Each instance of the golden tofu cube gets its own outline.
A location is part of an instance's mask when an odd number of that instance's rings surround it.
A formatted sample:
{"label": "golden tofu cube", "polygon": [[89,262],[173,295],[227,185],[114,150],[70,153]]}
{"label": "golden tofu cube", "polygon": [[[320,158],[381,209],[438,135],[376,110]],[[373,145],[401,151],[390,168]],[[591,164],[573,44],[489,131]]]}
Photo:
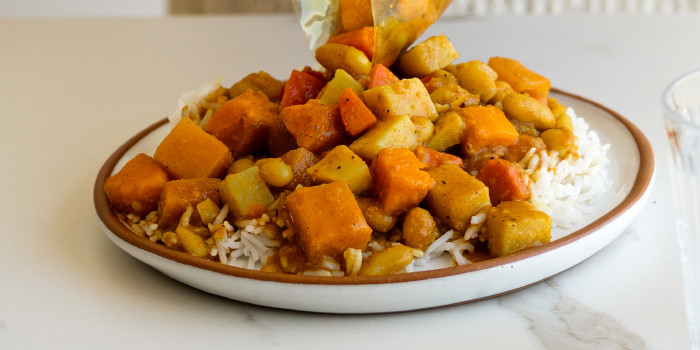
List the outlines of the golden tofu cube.
{"label": "golden tofu cube", "polygon": [[391,116],[381,121],[352,143],[349,147],[352,151],[364,159],[369,161],[373,160],[380,150],[384,148],[407,148],[412,150],[417,147],[416,134],[416,127],[409,116],[405,115],[403,116]]}
{"label": "golden tofu cube", "polygon": [[366,105],[373,113],[380,120],[393,116],[402,116],[402,115],[427,117],[430,121],[435,121],[438,116],[435,106],[424,84],[417,78],[411,78],[398,81],[388,85],[378,86],[364,91],[363,93]]}
{"label": "golden tofu cube", "polygon": [[417,77],[423,77],[428,75],[451,64],[459,55],[454,47],[447,37],[443,35],[431,37],[416,45],[401,56],[397,63],[399,69],[408,76]]}
{"label": "golden tofu cube", "polygon": [[428,171],[430,175],[435,181],[435,185],[428,192],[426,199],[427,206],[432,213],[444,223],[453,228],[459,231],[464,232],[469,225],[472,216],[480,209],[491,204],[488,189],[483,183],[456,165],[449,164],[430,169]]}
{"label": "golden tofu cube", "polygon": [[360,194],[371,188],[372,184],[372,177],[366,163],[361,157],[357,155],[345,145],[339,145],[332,150],[320,161],[307,169],[307,172],[314,182],[329,183],[340,180],[346,180],[353,194]]}
{"label": "golden tofu cube", "polygon": [[538,210],[530,203],[526,201],[509,201],[500,203],[498,206],[490,208],[487,220],[487,243],[490,255],[498,257],[510,254],[520,250],[550,242],[551,238],[551,218],[546,214]]}

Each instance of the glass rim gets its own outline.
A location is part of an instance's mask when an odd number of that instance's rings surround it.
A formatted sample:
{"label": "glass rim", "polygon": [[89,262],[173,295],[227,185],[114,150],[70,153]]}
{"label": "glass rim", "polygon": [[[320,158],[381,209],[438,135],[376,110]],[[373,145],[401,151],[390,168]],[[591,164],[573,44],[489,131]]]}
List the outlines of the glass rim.
{"label": "glass rim", "polygon": [[669,106],[669,102],[673,89],[685,81],[692,78],[696,78],[700,81],[700,69],[696,69],[685,73],[679,76],[670,82],[664,90],[662,94],[662,102],[663,110],[665,115],[671,117],[674,121],[679,123],[689,128],[696,129],[700,131],[700,123],[692,123],[687,120],[681,116]]}

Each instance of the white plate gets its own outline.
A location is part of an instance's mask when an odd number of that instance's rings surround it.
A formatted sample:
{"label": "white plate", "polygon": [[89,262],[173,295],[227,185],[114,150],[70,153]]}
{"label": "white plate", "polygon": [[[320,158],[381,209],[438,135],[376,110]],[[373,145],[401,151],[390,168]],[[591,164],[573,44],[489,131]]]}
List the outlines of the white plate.
{"label": "white plate", "polygon": [[563,104],[573,107],[579,117],[585,118],[591,128],[599,134],[602,143],[611,143],[609,175],[613,182],[613,188],[601,201],[596,211],[587,215],[585,221],[572,230],[554,230],[552,242],[507,256],[462,266],[386,276],[366,277],[330,277],[289,275],[241,269],[194,257],[185,253],[172,250],[134,234],[121,224],[109,207],[103,188],[105,179],[128,160],[140,152],[151,154],[168,131],[166,120],[162,120],[136,135],[121,147],[106,161],[97,177],[94,190],[95,207],[105,234],[119,247],[137,259],[159,270],[170,277],[204,291],[240,301],[277,308],[330,313],[379,313],[423,309],[473,301],[519,290],[563,271],[590,257],[617,237],[635,218],[649,197],[654,177],[654,158],[651,146],[639,129],[617,113],[592,101],[560,91],[554,91],[553,95]]}

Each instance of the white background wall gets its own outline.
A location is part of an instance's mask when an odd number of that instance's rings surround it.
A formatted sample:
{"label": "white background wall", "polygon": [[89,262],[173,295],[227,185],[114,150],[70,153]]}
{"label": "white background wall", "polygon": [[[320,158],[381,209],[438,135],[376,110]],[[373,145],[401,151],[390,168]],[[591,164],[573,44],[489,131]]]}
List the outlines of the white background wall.
{"label": "white background wall", "polygon": [[98,17],[120,17],[163,16],[167,14],[168,6],[168,0],[0,0],[0,17],[81,17],[85,16]]}

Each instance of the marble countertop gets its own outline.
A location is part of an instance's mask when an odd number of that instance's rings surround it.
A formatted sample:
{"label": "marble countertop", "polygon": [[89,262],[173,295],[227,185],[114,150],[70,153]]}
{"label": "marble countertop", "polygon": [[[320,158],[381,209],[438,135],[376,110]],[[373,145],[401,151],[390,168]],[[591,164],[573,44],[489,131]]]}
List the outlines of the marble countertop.
{"label": "marble countertop", "polygon": [[92,188],[99,167],[113,150],[138,131],[172,112],[178,95],[219,75],[227,85],[260,68],[277,77],[287,76],[290,70],[314,62],[293,16],[181,17],[162,19],[0,19],[0,194],[0,221],[5,226],[0,236],[0,349],[245,348],[261,349],[356,348],[597,349],[688,349],[679,263],[672,218],[673,211],[659,98],[665,85],[679,75],[700,67],[699,19],[697,15],[585,15],[445,18],[424,35],[447,34],[463,58],[484,60],[496,55],[516,58],[550,78],[554,86],[600,102],[631,120],[647,135],[655,151],[657,172],[654,190],[640,216],[611,244],[579,265],[519,292],[467,304],[414,312],[373,315],[332,315],[285,311],[246,304],[211,295],[175,281],[130,257],[109,241],[101,231],[93,211]]}

